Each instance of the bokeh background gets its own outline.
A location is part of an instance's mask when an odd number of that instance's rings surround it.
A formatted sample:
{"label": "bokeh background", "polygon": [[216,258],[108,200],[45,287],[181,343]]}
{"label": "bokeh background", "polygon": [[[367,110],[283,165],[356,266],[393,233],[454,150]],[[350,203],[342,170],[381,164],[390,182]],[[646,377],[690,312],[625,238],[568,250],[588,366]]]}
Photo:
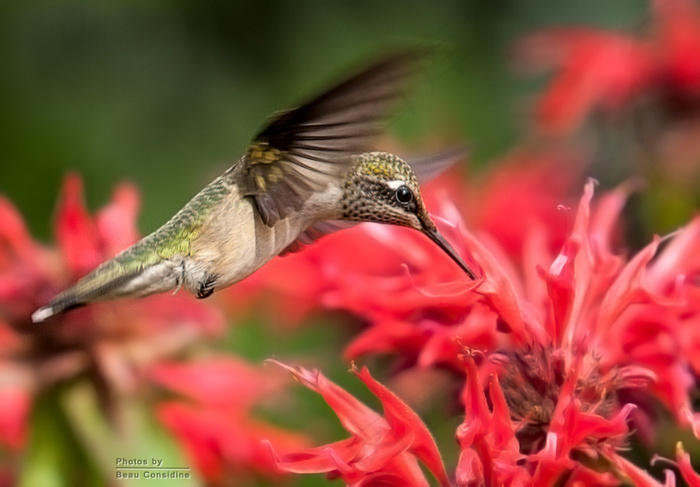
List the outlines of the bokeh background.
{"label": "bokeh background", "polygon": [[[391,120],[384,142],[410,153],[422,153],[467,141],[472,149],[464,174],[479,174],[531,134],[533,102],[548,81],[547,75],[531,76],[515,46],[522,36],[549,26],[584,25],[603,27],[633,34],[644,32],[649,22],[648,3],[642,0],[482,1],[399,2],[362,0],[350,2],[288,1],[75,1],[55,2],[5,0],[0,6],[0,192],[19,208],[36,240],[51,243],[57,194],[67,172],[82,175],[88,207],[94,210],[106,204],[116,184],[130,180],[141,190],[140,231],[145,234],[155,230],[204,186],[243,154],[248,143],[270,113],[301,101],[378,55],[401,45],[435,45],[437,53],[419,77],[405,104]],[[373,398],[344,371],[348,365],[337,359],[359,324],[347,315],[322,313],[310,317],[304,327],[288,329],[254,308],[230,321],[225,337],[211,347],[240,355],[257,363],[269,357],[316,357],[309,362],[323,366],[325,373],[371,404]],[[630,240],[640,245],[654,233],[669,231],[692,216],[696,203],[685,193],[666,186],[656,188],[652,180],[646,196],[631,213]],[[35,422],[45,434],[32,437],[27,448],[50,452],[19,461],[25,485],[70,485],[75,478],[61,464],[71,455],[36,446],[70,433],[53,423],[50,400],[35,411]],[[294,391],[290,400],[304,404],[292,418],[278,412],[261,412],[271,421],[287,426],[306,424],[321,428],[321,438],[332,439],[344,435],[323,402],[303,391]],[[588,172],[610,187],[631,173],[622,160],[625,154],[611,137],[601,137],[595,145],[582,141],[593,161]],[[422,410],[440,444],[449,444],[460,417],[441,420],[442,408]],[[146,434],[149,444],[139,446],[139,453],[181,460],[163,430]],[[327,485],[322,476],[289,479],[289,485]],[[442,451],[448,466],[456,464],[456,452]],[[244,485],[275,485],[266,479],[248,479]],[[379,358],[374,365],[380,370],[391,368]],[[193,485],[165,480],[163,485]]]}
{"label": "bokeh background", "polygon": [[104,203],[117,181],[134,181],[142,190],[141,230],[153,231],[203,186],[242,154],[248,142],[273,111],[296,104],[391,47],[408,43],[436,45],[441,50],[389,131],[410,149],[420,150],[432,141],[467,141],[472,144],[471,164],[484,164],[507,151],[517,138],[529,97],[546,78],[520,77],[513,70],[513,44],[522,35],[553,24],[589,24],[634,31],[645,25],[646,2],[640,0],[559,2],[553,0],[533,3],[524,1],[410,3],[361,1],[350,4],[315,2],[120,1],[100,3],[71,1],[58,4],[9,0],[0,7],[1,114],[0,190],[20,207],[35,235],[47,240],[57,187],[67,170],[78,171],[85,179],[90,207]]}

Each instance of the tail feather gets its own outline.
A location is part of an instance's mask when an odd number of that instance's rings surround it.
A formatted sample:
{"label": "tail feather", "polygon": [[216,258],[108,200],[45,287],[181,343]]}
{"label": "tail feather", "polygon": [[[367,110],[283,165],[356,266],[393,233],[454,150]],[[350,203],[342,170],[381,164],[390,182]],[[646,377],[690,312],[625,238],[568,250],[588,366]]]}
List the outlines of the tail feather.
{"label": "tail feather", "polygon": [[65,311],[93,302],[129,297],[139,297],[158,292],[163,292],[174,288],[180,283],[180,276],[175,269],[175,265],[172,261],[164,260],[148,265],[132,265],[127,267],[116,258],[105,263],[84,277],[72,287],[62,292],[55,297],[46,305],[40,308],[32,314],[32,321],[38,323]]}
{"label": "tail feather", "polygon": [[99,268],[86,276],[74,286],[57,295],[46,305],[35,311],[32,315],[32,321],[35,323],[41,322],[52,316],[84,305],[90,302],[110,299],[112,294],[127,283],[138,277],[144,270],[138,270],[134,272],[120,274],[109,280],[105,281]]}

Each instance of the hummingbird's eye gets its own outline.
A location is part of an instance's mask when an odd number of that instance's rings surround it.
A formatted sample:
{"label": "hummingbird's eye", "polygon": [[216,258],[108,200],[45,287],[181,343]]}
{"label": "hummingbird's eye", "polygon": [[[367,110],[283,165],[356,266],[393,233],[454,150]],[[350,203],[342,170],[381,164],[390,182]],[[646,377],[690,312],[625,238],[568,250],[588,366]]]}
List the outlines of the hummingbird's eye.
{"label": "hummingbird's eye", "polygon": [[413,198],[413,193],[407,186],[403,185],[396,189],[395,196],[398,202],[403,204],[407,204],[411,202]]}

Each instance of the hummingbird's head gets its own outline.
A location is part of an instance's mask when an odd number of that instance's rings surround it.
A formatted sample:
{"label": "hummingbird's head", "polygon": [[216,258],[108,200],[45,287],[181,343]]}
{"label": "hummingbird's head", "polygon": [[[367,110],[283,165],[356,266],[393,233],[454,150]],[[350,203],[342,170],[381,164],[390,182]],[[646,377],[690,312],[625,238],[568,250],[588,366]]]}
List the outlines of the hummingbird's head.
{"label": "hummingbird's head", "polygon": [[341,203],[342,219],[350,221],[386,223],[413,228],[426,235],[453,259],[472,279],[476,279],[475,274],[440,233],[431,218],[422,199],[417,179],[410,166],[398,156],[389,153],[371,152],[358,156],[358,163],[345,183]]}

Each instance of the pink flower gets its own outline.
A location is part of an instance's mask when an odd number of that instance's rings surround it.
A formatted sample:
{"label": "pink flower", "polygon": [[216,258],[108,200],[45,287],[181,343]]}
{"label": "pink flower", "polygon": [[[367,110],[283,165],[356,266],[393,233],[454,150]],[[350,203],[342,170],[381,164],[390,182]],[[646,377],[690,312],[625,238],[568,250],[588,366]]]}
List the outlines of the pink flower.
{"label": "pink flower", "polygon": [[436,445],[425,425],[415,413],[393,393],[372,378],[367,369],[353,370],[355,374],[381,402],[384,410],[383,417],[360,402],[347,392],[326,378],[318,371],[301,368],[294,368],[279,364],[288,370],[304,385],[320,394],[337,415],[345,429],[352,434],[350,438],[326,445],[297,451],[280,456],[273,447],[272,452],[277,469],[284,472],[301,473],[325,473],[330,478],[340,477],[348,486],[429,486],[418,464],[419,459],[437,479],[443,487],[450,485]]}

